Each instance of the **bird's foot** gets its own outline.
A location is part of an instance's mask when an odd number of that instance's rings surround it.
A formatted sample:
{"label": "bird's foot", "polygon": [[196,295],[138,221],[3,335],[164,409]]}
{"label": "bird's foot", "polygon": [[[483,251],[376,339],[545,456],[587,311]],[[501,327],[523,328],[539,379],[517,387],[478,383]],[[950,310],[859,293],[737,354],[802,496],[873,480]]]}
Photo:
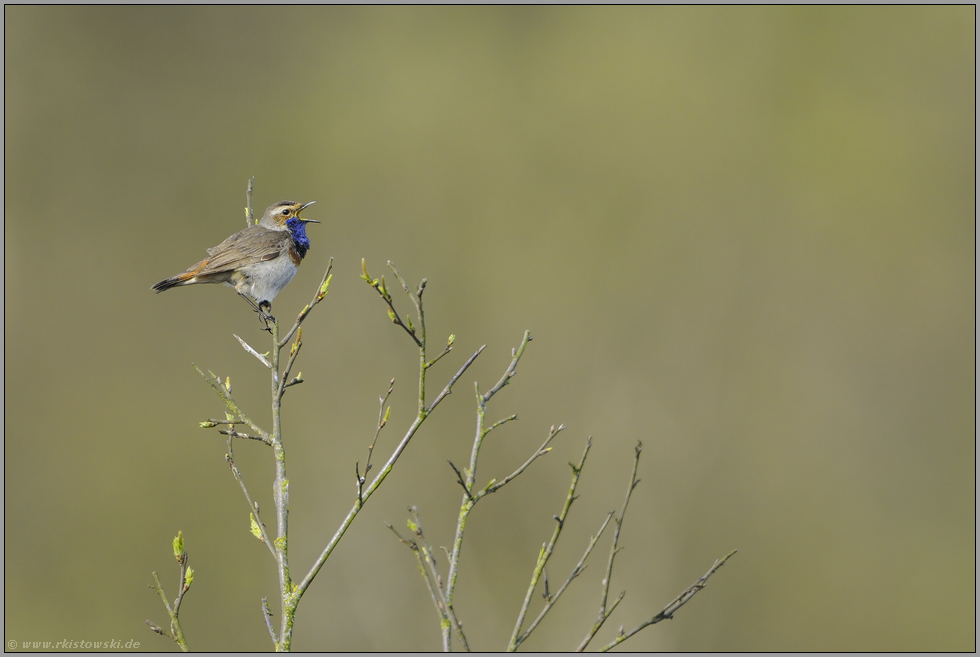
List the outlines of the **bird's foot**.
{"label": "bird's foot", "polygon": [[267,301],[261,301],[258,306],[257,311],[259,320],[265,324],[263,330],[272,333],[272,328],[277,320],[271,313],[271,304]]}

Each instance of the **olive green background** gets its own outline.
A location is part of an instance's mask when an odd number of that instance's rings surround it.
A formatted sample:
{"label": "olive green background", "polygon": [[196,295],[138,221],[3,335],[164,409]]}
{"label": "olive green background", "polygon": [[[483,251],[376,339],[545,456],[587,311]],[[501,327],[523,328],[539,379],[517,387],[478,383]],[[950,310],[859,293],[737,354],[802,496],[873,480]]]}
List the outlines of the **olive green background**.
{"label": "olive green background", "polygon": [[[552,589],[563,580],[607,511],[621,505],[636,440],[644,441],[639,484],[626,518],[611,591],[627,595],[592,647],[649,617],[733,547],[741,550],[672,621],[647,629],[624,646],[634,650],[975,650],[975,8],[155,8],[5,7],[4,271],[5,640],[138,640],[146,650],[176,648],[142,624],[167,618],[149,584],[156,569],[173,596],[178,577],[169,542],[182,529],[197,576],[181,613],[192,649],[269,650],[258,600],[277,599],[273,563],[248,530],[247,506],[225,463],[222,437],[195,425],[225,410],[190,363],[230,376],[239,402],[268,425],[268,375],[231,337],[236,332],[264,352],[268,341],[252,312],[228,288],[202,286],[153,295],[149,286],[190,266],[243,223],[244,185],[254,175],[257,210],[282,199],[313,200],[312,248],[296,278],[274,303],[277,316],[290,319],[310,299],[331,255],[336,258],[332,292],[306,323],[299,367],[307,381],[285,396],[284,422],[292,501],[290,548],[294,572],[304,573],[353,502],[353,469],[373,435],[378,397],[395,376],[392,416],[375,457],[380,463],[412,420],[417,354],[359,275],[362,256],[376,277],[390,258],[413,281],[428,277],[426,300],[433,344],[454,332],[457,348],[428,375],[432,395],[478,345],[489,347],[421,431],[321,573],[299,608],[294,644],[297,650],[431,650],[440,647],[437,617],[411,555],[382,524],[404,525],[407,505],[418,504],[431,543],[449,546],[461,493],[445,460],[465,463],[473,435],[473,380],[488,388],[500,375],[526,327],[535,336],[512,384],[491,402],[490,417],[521,416],[489,437],[477,479],[501,478],[526,459],[555,423],[568,425],[551,454],[474,510],[465,543],[456,608],[476,649],[505,648],[539,547],[548,538],[587,435],[594,441],[577,500],[549,571]],[[607,537],[526,648],[573,649],[595,617],[608,544]],[[271,517],[272,453],[252,442],[235,446],[247,482]]]}

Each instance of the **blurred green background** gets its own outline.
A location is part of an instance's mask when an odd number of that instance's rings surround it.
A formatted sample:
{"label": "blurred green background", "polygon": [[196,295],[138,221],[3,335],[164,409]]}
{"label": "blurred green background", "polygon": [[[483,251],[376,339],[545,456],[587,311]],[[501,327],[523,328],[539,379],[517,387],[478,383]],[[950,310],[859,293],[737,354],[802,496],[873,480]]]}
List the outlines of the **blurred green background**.
{"label": "blurred green background", "polygon": [[[635,650],[975,650],[975,8],[537,8],[118,8],[6,6],[5,14],[5,446],[5,640],[139,640],[146,650],[176,648],[142,624],[167,618],[149,584],[156,569],[172,596],[177,576],[169,541],[182,529],[197,576],[181,613],[189,643],[198,650],[269,650],[258,600],[277,597],[273,566],[264,547],[249,535],[246,504],[224,461],[222,437],[195,425],[225,410],[190,362],[231,377],[241,405],[268,425],[267,374],[231,337],[236,332],[264,352],[266,336],[245,304],[224,287],[202,286],[155,295],[148,288],[202,258],[206,249],[242,227],[245,183],[254,174],[257,210],[282,199],[312,200],[311,251],[294,282],[275,300],[276,315],[290,318],[310,299],[331,255],[336,258],[332,292],[306,323],[299,367],[308,381],[285,398],[284,425],[291,483],[293,571],[305,572],[353,502],[353,468],[373,436],[378,397],[396,377],[392,416],[374,460],[382,461],[412,418],[417,353],[358,275],[362,256],[377,277],[389,258],[414,282],[426,276],[429,329],[435,344],[455,332],[457,349],[428,375],[436,391],[479,344],[489,347],[423,429],[326,566],[298,610],[294,649],[427,650],[439,648],[437,617],[411,555],[383,526],[403,526],[408,504],[418,504],[431,543],[449,546],[461,493],[445,460],[465,463],[473,437],[473,380],[487,388],[498,379],[526,327],[534,336],[513,384],[491,402],[490,417],[521,416],[489,437],[477,479],[505,476],[540,444],[551,424],[567,424],[552,453],[473,512],[465,544],[456,607],[476,649],[504,648],[539,548],[549,535],[587,435],[595,438],[579,493],[549,572],[553,586],[564,579],[607,511],[620,506],[637,440],[645,447],[611,588],[628,594],[592,647],[653,614],[733,547],[741,551],[673,621],[646,630],[623,646]],[[591,561],[525,648],[573,649],[594,619],[608,545],[605,536]],[[247,482],[271,515],[272,458],[259,443],[235,448]]]}

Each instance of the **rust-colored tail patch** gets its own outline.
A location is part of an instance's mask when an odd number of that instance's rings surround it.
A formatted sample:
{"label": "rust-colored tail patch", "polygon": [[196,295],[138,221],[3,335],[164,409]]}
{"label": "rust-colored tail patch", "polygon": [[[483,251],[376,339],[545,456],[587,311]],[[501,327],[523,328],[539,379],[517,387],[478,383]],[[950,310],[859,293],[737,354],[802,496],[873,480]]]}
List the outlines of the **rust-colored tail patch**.
{"label": "rust-colored tail patch", "polygon": [[209,260],[205,259],[182,273],[162,281],[154,285],[151,289],[158,293],[175,287],[194,283],[195,278],[206,266]]}

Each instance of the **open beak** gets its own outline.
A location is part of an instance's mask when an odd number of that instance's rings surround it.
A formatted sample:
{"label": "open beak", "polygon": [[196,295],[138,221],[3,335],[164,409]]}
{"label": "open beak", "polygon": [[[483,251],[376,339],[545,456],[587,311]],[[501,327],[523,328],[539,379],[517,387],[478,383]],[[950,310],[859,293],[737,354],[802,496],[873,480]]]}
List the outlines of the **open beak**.
{"label": "open beak", "polygon": [[296,215],[297,218],[304,222],[311,223],[320,223],[319,221],[311,219],[304,218],[299,216],[303,209],[317,202],[315,201],[311,201],[304,204],[297,210]]}

